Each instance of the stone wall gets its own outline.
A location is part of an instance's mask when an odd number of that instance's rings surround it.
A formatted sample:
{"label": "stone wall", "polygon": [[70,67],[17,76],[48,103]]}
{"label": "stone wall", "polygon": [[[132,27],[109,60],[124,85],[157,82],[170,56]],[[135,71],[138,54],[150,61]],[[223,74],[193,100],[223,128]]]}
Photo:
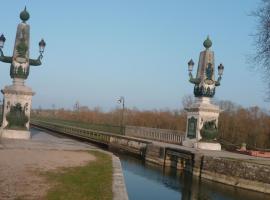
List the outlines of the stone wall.
{"label": "stone wall", "polygon": [[267,193],[270,193],[270,166],[261,164],[254,161],[246,161],[238,159],[215,157],[203,156],[201,161],[200,174],[201,177],[209,179],[215,181],[243,188],[259,191]]}
{"label": "stone wall", "polygon": [[156,164],[161,165],[163,166],[164,164],[165,148],[166,147],[162,147],[157,145],[152,144],[148,144],[146,147],[145,158],[146,161],[151,162]]}

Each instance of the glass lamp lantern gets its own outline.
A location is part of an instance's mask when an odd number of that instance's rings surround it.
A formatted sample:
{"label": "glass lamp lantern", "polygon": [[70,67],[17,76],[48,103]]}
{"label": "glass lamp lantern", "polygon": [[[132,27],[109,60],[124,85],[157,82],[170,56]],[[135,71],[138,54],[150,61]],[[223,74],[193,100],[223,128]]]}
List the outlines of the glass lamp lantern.
{"label": "glass lamp lantern", "polygon": [[221,63],[218,67],[218,75],[221,76],[222,76],[224,69],[224,67]]}
{"label": "glass lamp lantern", "polygon": [[194,65],[194,63],[192,59],[188,62],[188,71],[191,72],[192,72]]}
{"label": "glass lamp lantern", "polygon": [[5,36],[2,34],[0,37],[0,48],[2,49],[4,46],[4,44],[6,40]]}
{"label": "glass lamp lantern", "polygon": [[43,55],[44,51],[46,44],[43,38],[39,43],[39,51],[41,55],[42,53]]}

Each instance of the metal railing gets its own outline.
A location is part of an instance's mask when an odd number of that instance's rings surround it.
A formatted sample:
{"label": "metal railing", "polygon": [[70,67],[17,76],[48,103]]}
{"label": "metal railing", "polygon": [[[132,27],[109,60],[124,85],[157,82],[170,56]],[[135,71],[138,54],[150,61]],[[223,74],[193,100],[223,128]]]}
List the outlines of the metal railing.
{"label": "metal railing", "polygon": [[99,143],[108,144],[116,139],[124,139],[147,143],[149,143],[141,139],[132,138],[127,136],[123,136],[118,134],[109,133],[107,132],[89,129],[82,128],[65,125],[59,123],[47,122],[40,120],[31,120],[31,125],[34,126],[41,128],[45,128],[45,129],[65,134],[79,138],[86,139],[92,141],[98,142]]}
{"label": "metal railing", "polygon": [[182,144],[183,141],[185,137],[185,134],[181,132],[177,131],[164,129],[160,129],[144,127],[130,126],[126,126],[125,129],[125,135],[127,136],[136,137],[140,138],[154,140],[169,143],[178,144]]}
{"label": "metal railing", "polygon": [[66,134],[68,135],[77,137],[85,139],[90,139],[90,140],[105,144],[109,144],[111,135],[112,136],[116,136],[113,134],[112,134],[100,131],[88,129],[80,128],[66,125],[54,123],[52,122],[47,122],[36,120],[32,120],[31,122],[31,126],[32,125],[50,130]]}
{"label": "metal railing", "polygon": [[97,130],[81,128],[67,125],[59,123],[49,122],[41,120],[32,119],[31,122],[32,125],[54,131],[81,138],[88,139],[101,143],[106,144],[110,144],[110,137],[125,138],[132,137],[144,139],[160,141],[161,142],[177,144],[182,144],[183,140],[184,140],[185,136],[184,134],[177,131],[162,129],[148,128],[144,127],[126,126],[125,136],[120,135]]}

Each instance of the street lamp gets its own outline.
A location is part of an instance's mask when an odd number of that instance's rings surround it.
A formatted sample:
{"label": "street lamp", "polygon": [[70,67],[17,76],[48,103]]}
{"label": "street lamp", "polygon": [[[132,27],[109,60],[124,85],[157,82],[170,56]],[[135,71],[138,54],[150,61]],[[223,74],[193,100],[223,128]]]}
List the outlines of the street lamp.
{"label": "street lamp", "polygon": [[[39,43],[39,52],[40,54],[37,59],[30,59],[29,56],[29,34],[30,28],[28,24],[26,22],[30,17],[29,13],[28,12],[25,7],[23,11],[21,12],[20,17],[22,21],[18,26],[17,31],[17,35],[15,41],[15,45],[14,52],[15,52],[12,57],[8,56],[4,56],[3,50],[4,44],[6,40],[5,36],[2,34],[0,37],[0,61],[7,63],[11,63],[11,71],[10,75],[14,80],[14,78],[27,79],[27,78],[29,74],[29,67],[32,66],[38,66],[42,64],[41,62],[46,44],[43,38]],[[18,68],[22,67],[22,70]]]}
{"label": "street lamp", "polygon": [[[192,59],[188,62],[188,66],[189,76],[190,77],[189,81],[195,85],[194,89],[194,93],[196,97],[213,97],[215,93],[215,88],[216,86],[220,86],[220,81],[221,81],[224,69],[224,67],[221,63],[218,67],[218,78],[215,82],[214,77],[214,63],[213,61],[209,62],[210,61],[203,60],[203,62],[199,64],[196,77],[194,79],[192,72],[194,65],[194,63]],[[212,45],[212,42],[208,36],[206,40],[205,40],[203,44],[206,49],[200,56],[200,59],[206,56],[211,60],[213,56],[210,50],[209,50]]]}
{"label": "street lamp", "polygon": [[117,101],[117,103],[122,104],[122,108],[121,119],[121,134],[124,135],[124,115],[125,103],[125,99],[122,95]]}
{"label": "street lamp", "polygon": [[0,48],[1,50],[4,46],[4,44],[6,40],[5,36],[2,34],[0,37]]}
{"label": "street lamp", "polygon": [[35,94],[30,87],[27,87],[24,82],[28,78],[30,71],[30,66],[40,66],[46,44],[43,38],[38,44],[39,46],[39,55],[37,59],[31,59],[29,55],[30,53],[30,26],[27,22],[31,16],[25,8],[20,14],[21,21],[18,25],[16,34],[14,47],[12,56],[5,56],[3,52],[4,44],[6,40],[5,36],[1,33],[0,40],[0,61],[6,63],[10,63],[10,76],[13,80],[12,85],[7,86],[1,90],[4,96],[4,101],[3,99],[4,106],[2,127],[4,128],[3,137],[13,137],[13,135],[8,132],[11,130],[16,132],[15,137],[29,139],[30,137],[30,133],[29,129],[30,123],[30,111],[32,100],[32,96]]}
{"label": "street lamp", "polygon": [[220,81],[221,81],[224,69],[224,65],[223,67],[222,62],[218,67],[218,76],[219,76],[216,82],[216,86],[219,86],[220,85]]}
{"label": "street lamp", "polygon": [[188,63],[188,69],[189,73],[191,73],[193,69],[194,65],[194,61],[191,59]]}
{"label": "street lamp", "polygon": [[204,50],[200,52],[198,64],[198,68],[196,70],[196,76],[193,77],[192,71],[194,66],[194,63],[192,59],[187,63],[188,67],[189,76],[189,80],[194,86],[193,92],[196,99],[194,103],[185,108],[187,112],[187,125],[185,139],[182,144],[185,146],[192,147],[196,148],[201,149],[221,150],[221,145],[216,142],[218,135],[218,118],[221,111],[218,106],[211,103],[211,98],[214,97],[217,86],[220,86],[220,84],[224,69],[224,67],[221,63],[217,68],[218,72],[218,77],[216,80],[215,72],[216,68],[215,65],[214,52],[210,49],[212,45],[212,42],[208,36],[204,42],[203,41]]}
{"label": "street lamp", "polygon": [[39,43],[39,49],[40,55],[43,55],[46,44],[44,40],[45,39],[41,39],[41,41]]}

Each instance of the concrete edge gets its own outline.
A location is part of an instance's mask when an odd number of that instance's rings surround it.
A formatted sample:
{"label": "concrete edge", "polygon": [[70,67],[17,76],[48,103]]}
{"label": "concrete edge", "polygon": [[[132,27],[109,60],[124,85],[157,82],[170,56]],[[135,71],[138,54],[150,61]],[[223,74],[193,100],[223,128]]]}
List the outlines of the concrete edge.
{"label": "concrete edge", "polygon": [[268,194],[270,194],[270,184],[265,183],[252,180],[249,180],[236,177],[228,176],[221,174],[216,173],[203,170],[201,176],[203,178],[213,181],[225,184],[232,186],[234,186],[245,189],[251,190],[256,192],[260,192]]}
{"label": "concrete edge", "polygon": [[113,183],[112,187],[113,193],[113,200],[128,200],[128,196],[125,183],[124,177],[122,169],[120,160],[117,156],[113,155],[112,155],[113,173]]}

